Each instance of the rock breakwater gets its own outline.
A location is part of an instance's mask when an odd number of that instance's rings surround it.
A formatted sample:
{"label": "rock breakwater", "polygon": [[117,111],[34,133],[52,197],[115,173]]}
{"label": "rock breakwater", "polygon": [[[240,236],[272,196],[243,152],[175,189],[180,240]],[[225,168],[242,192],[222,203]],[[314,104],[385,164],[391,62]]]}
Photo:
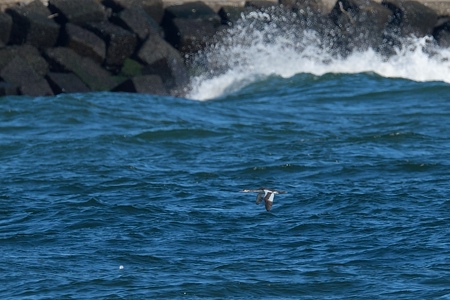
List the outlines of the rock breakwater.
{"label": "rock breakwater", "polygon": [[227,31],[241,20],[255,13],[263,13],[267,18],[261,20],[267,24],[278,18],[289,19],[289,24],[299,31],[313,29],[319,34],[328,48],[337,55],[345,56],[357,49],[371,48],[388,56],[394,51],[398,39],[402,37],[430,37],[430,41],[440,47],[450,47],[450,18],[442,7],[446,3],[450,8],[450,2],[442,2],[439,11],[417,1],[385,0],[381,3],[368,0],[305,0],[280,0],[279,4],[271,1],[247,1],[244,6],[223,6],[218,10],[214,10],[204,2],[191,2],[167,6],[160,0],[105,0],[100,2],[95,0],[50,0],[45,3],[36,0],[26,4],[10,6],[0,13],[0,95],[20,95],[41,96],[68,93],[99,91],[128,92],[183,96],[187,89],[191,76],[202,70],[208,73],[208,67],[193,63],[192,57],[198,56],[206,48],[226,38]]}

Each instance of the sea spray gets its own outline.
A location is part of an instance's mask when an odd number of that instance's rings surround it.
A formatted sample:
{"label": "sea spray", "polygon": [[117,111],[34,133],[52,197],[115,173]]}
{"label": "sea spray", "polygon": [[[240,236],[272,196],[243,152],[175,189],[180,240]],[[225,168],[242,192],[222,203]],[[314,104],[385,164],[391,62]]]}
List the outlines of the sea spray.
{"label": "sea spray", "polygon": [[319,76],[328,73],[360,73],[364,72],[375,73],[388,78],[402,78],[418,81],[442,81],[450,83],[450,50],[438,47],[431,37],[406,37],[398,38],[387,35],[383,45],[362,47],[355,46],[348,51],[349,42],[334,37],[335,33],[316,21],[308,22],[294,14],[272,10],[264,12],[254,12],[244,16],[232,27],[217,36],[217,41],[191,59],[191,68],[196,70],[197,74],[193,77],[184,97],[199,100],[206,100],[220,97],[239,90],[253,82],[272,76],[288,78],[301,73],[307,73]]}

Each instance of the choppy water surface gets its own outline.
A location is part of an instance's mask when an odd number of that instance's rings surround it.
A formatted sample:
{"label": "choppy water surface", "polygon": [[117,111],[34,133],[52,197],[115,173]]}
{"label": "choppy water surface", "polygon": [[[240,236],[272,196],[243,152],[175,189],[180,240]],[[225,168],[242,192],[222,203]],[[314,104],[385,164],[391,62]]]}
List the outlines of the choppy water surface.
{"label": "choppy water surface", "polygon": [[[333,55],[311,30],[288,31],[276,21],[257,25],[251,19],[238,25],[220,41],[193,60],[195,75],[183,98],[113,93],[72,94],[38,98],[20,97],[0,97],[0,295],[1,299],[159,299],[163,298],[252,299],[331,299],[446,299],[450,298],[450,199],[449,195],[450,121],[450,55],[447,49],[440,49],[428,38],[404,40],[389,57],[383,56],[369,49],[354,51],[345,56]],[[277,195],[271,212],[255,204],[255,195],[239,191],[261,186],[287,190],[289,194]]]}
{"label": "choppy water surface", "polygon": [[[446,298],[450,296],[450,243],[449,154],[450,86],[439,82],[417,82],[364,73],[355,75],[327,74],[320,76],[301,74],[285,79],[273,76],[215,100],[203,102],[143,95],[102,93],[66,95],[42,98],[6,97],[0,99],[0,206],[1,296],[5,299],[86,298],[107,299],[180,298],[403,298]],[[288,194],[276,196],[271,213],[254,203],[255,195],[240,193],[240,189],[267,186],[288,190]]]}

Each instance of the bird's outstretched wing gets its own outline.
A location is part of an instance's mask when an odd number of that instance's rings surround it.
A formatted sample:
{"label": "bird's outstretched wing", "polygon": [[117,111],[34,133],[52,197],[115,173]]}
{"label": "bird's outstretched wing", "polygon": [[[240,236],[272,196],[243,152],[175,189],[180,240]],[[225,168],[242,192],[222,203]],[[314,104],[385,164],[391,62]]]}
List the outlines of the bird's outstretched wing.
{"label": "bird's outstretched wing", "polygon": [[259,204],[263,198],[262,197],[264,194],[264,192],[262,191],[258,193],[256,197],[256,204]]}
{"label": "bird's outstretched wing", "polygon": [[275,194],[271,192],[266,192],[264,199],[265,203],[265,207],[267,211],[271,211],[270,210],[273,204],[274,196]]}

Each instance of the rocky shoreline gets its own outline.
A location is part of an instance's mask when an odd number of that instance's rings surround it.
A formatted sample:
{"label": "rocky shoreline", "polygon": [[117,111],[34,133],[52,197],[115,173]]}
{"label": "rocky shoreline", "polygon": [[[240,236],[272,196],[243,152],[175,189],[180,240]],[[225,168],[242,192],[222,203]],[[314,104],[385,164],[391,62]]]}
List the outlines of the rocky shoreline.
{"label": "rocky shoreline", "polygon": [[299,30],[312,28],[320,33],[340,55],[357,48],[371,47],[388,55],[395,45],[397,37],[413,36],[418,37],[429,36],[438,47],[450,47],[450,17],[445,13],[450,6],[450,2],[442,2],[444,9],[437,10],[415,1],[386,0],[381,3],[368,0],[314,1],[281,0],[278,4],[271,1],[247,1],[244,6],[223,6],[217,12],[203,2],[189,2],[178,5],[165,6],[161,0],[105,0],[100,2],[95,0],[49,0],[47,5],[37,0],[24,5],[12,5],[0,13],[0,95],[18,95],[43,96],[64,93],[80,93],[94,91],[109,91],[181,96],[193,73],[187,62],[191,55],[203,49],[246,14],[270,9],[294,18]]}

